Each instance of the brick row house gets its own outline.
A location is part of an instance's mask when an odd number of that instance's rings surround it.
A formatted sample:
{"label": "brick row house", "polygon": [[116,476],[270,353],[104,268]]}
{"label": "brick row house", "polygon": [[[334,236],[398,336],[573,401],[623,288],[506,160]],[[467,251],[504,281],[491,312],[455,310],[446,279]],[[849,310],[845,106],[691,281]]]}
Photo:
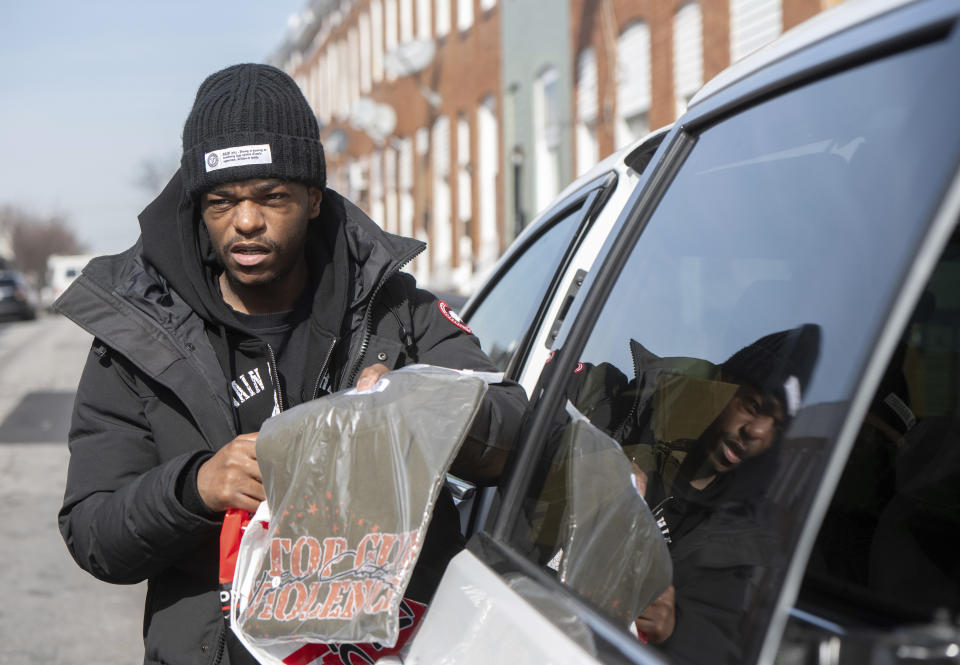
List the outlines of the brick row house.
{"label": "brick row house", "polygon": [[286,42],[270,58],[298,81],[320,120],[327,155],[330,186],[354,200],[388,231],[427,240],[430,249],[409,266],[424,286],[468,294],[489,270],[505,247],[568,183],[606,155],[676,118],[701,84],[734,61],[839,0],[313,0],[297,17]]}

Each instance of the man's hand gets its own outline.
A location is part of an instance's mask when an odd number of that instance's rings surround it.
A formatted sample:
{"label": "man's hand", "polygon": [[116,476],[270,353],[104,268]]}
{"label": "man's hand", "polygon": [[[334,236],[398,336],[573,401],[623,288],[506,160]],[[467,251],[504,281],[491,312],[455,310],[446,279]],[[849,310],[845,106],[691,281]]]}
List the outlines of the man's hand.
{"label": "man's hand", "polygon": [[659,644],[670,637],[675,627],[675,587],[671,584],[666,591],[649,606],[635,622],[637,630],[646,636],[648,643]]}
{"label": "man's hand", "polygon": [[206,506],[212,511],[220,512],[230,508],[238,508],[253,513],[265,498],[260,470],[257,462],[255,444],[258,433],[254,432],[238,436],[218,451],[215,455],[200,466],[197,475],[197,485],[200,496]]}
{"label": "man's hand", "polygon": [[381,363],[376,363],[364,369],[359,376],[356,387],[358,391],[363,391],[371,389],[375,385],[382,375],[390,371],[387,367]]}

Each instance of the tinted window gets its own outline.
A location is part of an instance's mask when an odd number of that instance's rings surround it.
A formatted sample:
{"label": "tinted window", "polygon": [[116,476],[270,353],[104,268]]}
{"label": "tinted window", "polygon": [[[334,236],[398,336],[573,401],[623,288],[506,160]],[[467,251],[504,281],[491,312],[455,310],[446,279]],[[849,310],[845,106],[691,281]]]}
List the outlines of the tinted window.
{"label": "tinted window", "polygon": [[946,250],[896,348],[857,437],[810,558],[799,606],[832,622],[879,627],[931,622],[938,611],[960,612],[960,570],[953,535],[960,530],[960,298],[956,287],[960,278],[960,237],[955,236]]}
{"label": "tinted window", "polygon": [[470,326],[481,341],[484,350],[501,370],[505,369],[516,348],[535,316],[553,276],[583,217],[585,205],[582,201],[553,222],[525,248],[498,278],[493,287],[467,317]]}
{"label": "tinted window", "polygon": [[[644,494],[647,505],[630,509],[653,516],[661,529],[637,548],[656,553],[662,541],[669,549],[674,571],[659,605],[671,604],[675,625],[662,631],[643,620],[636,626],[677,662],[706,663],[749,662],[755,659],[814,488],[880,325],[957,158],[957,91],[944,92],[940,73],[949,66],[945,49],[927,46],[874,62],[772,98],[703,131],[638,241],[565,382],[568,402],[558,411],[512,542],[626,629],[624,598],[608,590],[627,585],[649,597],[658,573],[596,555],[596,570],[617,570],[619,581],[595,575],[592,589],[570,572],[570,557],[582,571],[581,553],[607,551],[597,541],[620,546],[604,528],[580,529],[583,502],[573,469],[602,451],[601,477],[593,479],[590,525],[622,523],[623,498],[633,486]],[[620,451],[619,465],[609,461],[611,445]]]}

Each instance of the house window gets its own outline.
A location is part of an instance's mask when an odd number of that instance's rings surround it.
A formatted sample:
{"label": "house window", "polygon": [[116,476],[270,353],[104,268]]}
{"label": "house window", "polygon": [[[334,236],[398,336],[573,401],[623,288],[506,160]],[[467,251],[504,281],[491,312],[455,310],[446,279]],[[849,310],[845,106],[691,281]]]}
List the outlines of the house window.
{"label": "house window", "polygon": [[578,56],[577,72],[576,170],[578,174],[584,173],[598,161],[599,157],[598,149],[596,120],[597,116],[597,67],[595,54],[592,48],[587,48]]}
{"label": "house window", "polygon": [[387,147],[384,151],[384,188],[385,196],[384,207],[383,228],[390,232],[398,233],[397,214],[398,192],[397,167],[398,150],[393,147]]}
{"label": "house window", "polygon": [[348,50],[348,73],[349,99],[351,104],[359,98],[360,94],[360,64],[359,41],[357,29],[354,27],[348,32],[346,46]]}
{"label": "house window", "polygon": [[535,83],[533,100],[536,180],[536,206],[538,211],[547,206],[558,193],[560,177],[559,169],[560,125],[559,76],[555,67],[548,67],[538,77]]}
{"label": "house window", "polygon": [[683,6],[676,14],[674,24],[674,87],[676,114],[677,118],[685,112],[687,104],[692,96],[703,85],[703,59],[702,16],[699,3],[693,2]]}
{"label": "house window", "polygon": [[774,40],[782,32],[782,9],[781,0],[730,0],[730,62],[735,62],[748,54]]}
{"label": "house window", "polygon": [[371,28],[372,55],[371,59],[372,71],[372,78],[374,83],[381,81],[384,73],[383,68],[383,18],[382,5],[380,0],[372,0],[370,6]]}
{"label": "house window", "polygon": [[412,40],[414,35],[413,28],[413,0],[400,0],[399,9],[399,38],[401,43],[405,43]]}
{"label": "house window", "polygon": [[[396,49],[398,42],[398,25],[397,0],[386,0],[384,20],[385,22],[385,49],[386,53],[390,53]],[[392,80],[396,76],[388,69],[387,74],[388,78]]]}
{"label": "house window", "polygon": [[350,77],[342,75],[343,67],[349,72],[348,51],[345,40],[340,40],[337,44],[336,48],[338,56],[338,67],[335,71],[335,80],[337,81],[338,95],[338,104],[341,118],[345,118],[348,116],[351,102],[349,92],[349,81]]}
{"label": "house window", "polygon": [[397,174],[398,192],[398,211],[399,235],[414,236],[414,199],[413,195],[414,177],[414,149],[413,140],[408,137],[398,139],[398,170]]}
{"label": "house window", "polygon": [[370,202],[368,210],[370,216],[377,224],[382,226],[384,223],[384,205],[383,168],[382,155],[380,151],[374,151],[369,158],[370,196]]}
{"label": "house window", "polygon": [[648,117],[651,98],[650,34],[648,25],[643,22],[637,22],[626,28],[617,40],[617,106],[615,128],[615,139],[617,148],[622,147],[645,135],[649,130],[649,121]]}
{"label": "house window", "polygon": [[457,0],[457,25],[459,31],[464,32],[470,29],[474,21],[473,0]]}
{"label": "house window", "polygon": [[432,0],[416,0],[417,38],[428,40],[432,38],[432,17],[431,4]]}
{"label": "house window", "polygon": [[436,23],[435,30],[435,37],[440,38],[445,36],[449,33],[451,26],[451,21],[450,6],[451,0],[435,0],[435,19]]}
{"label": "house window", "polygon": [[458,219],[462,222],[470,222],[472,207],[472,182],[470,160],[471,154],[469,121],[465,115],[461,114],[457,124],[457,150],[458,198]]}
{"label": "house window", "polygon": [[477,160],[478,183],[479,247],[474,250],[479,272],[492,265],[498,257],[497,198],[497,181],[499,170],[499,156],[498,152],[499,140],[495,101],[494,95],[489,95],[483,101],[477,111],[478,153]]}
{"label": "house window", "polygon": [[363,13],[358,17],[359,41],[360,90],[362,94],[367,94],[370,92],[372,83],[371,76],[371,40],[370,19],[368,13]]}
{"label": "house window", "polygon": [[431,245],[432,264],[438,280],[444,280],[448,276],[451,260],[451,196],[449,180],[450,172],[450,124],[447,116],[439,116],[434,123],[431,138],[431,146],[433,166],[433,197]]}

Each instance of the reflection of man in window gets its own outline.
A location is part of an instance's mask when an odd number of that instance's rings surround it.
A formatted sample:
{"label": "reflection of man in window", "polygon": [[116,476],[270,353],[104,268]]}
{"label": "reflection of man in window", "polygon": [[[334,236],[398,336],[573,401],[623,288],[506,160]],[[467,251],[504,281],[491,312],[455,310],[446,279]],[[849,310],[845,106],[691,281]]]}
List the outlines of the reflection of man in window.
{"label": "reflection of man in window", "polygon": [[638,376],[629,381],[609,365],[598,365],[583,373],[574,401],[596,425],[610,431],[636,466],[644,493],[668,541],[674,566],[674,586],[636,622],[639,630],[681,662],[710,663],[742,660],[738,649],[756,581],[763,570],[779,565],[779,549],[772,524],[767,517],[766,490],[777,466],[780,433],[797,410],[819,353],[820,330],[817,326],[807,325],[767,335],[737,352],[719,366],[693,358],[659,358],[633,341],[631,345]]}
{"label": "reflection of man in window", "polygon": [[762,455],[773,445],[783,427],[786,416],[782,402],[771,394],[762,392],[752,385],[746,383],[739,386],[728,405],[700,438],[685,460],[692,462],[687,468],[690,486],[698,490],[703,490],[713,482],[718,475],[735,469],[743,462]]}
{"label": "reflection of man in window", "polygon": [[[654,396],[651,406],[651,431],[665,436],[703,420],[704,402],[726,403],[697,438],[656,440],[644,450],[644,442],[637,441],[633,456],[648,476],[646,496],[669,541],[674,564],[675,626],[661,647],[681,660],[700,663],[741,660],[737,646],[742,628],[740,622],[748,612],[754,581],[763,569],[777,565],[779,552],[772,526],[766,518],[765,493],[777,465],[779,436],[788,419],[795,415],[819,352],[819,329],[812,325],[768,335],[734,354],[719,367],[719,379],[706,386],[673,386],[673,399]],[[690,403],[686,398],[710,391],[713,398]],[[632,441],[622,441],[629,454]],[[671,381],[660,381],[665,390]]]}

